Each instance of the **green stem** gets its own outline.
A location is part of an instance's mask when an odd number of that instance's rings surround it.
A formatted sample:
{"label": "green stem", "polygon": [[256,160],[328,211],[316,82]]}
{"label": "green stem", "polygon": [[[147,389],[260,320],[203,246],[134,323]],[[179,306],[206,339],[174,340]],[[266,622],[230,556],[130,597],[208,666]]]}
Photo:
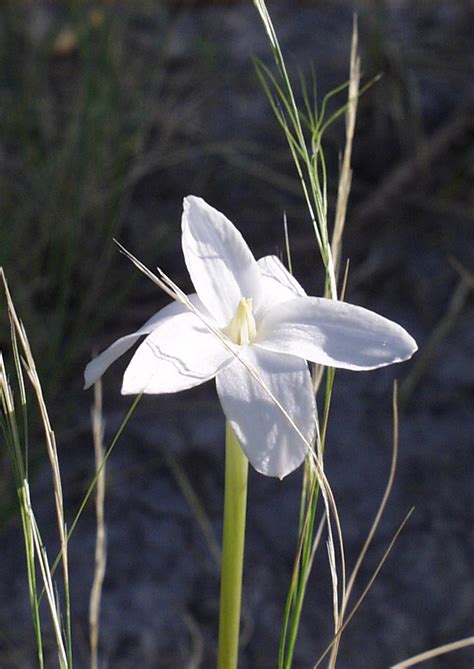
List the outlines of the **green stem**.
{"label": "green stem", "polygon": [[231,426],[227,422],[226,431],[225,480],[224,507],[223,546],[221,569],[221,581],[218,648],[218,669],[237,669],[238,663],[238,655],[243,565],[245,533],[248,466],[248,461],[241,448]]}

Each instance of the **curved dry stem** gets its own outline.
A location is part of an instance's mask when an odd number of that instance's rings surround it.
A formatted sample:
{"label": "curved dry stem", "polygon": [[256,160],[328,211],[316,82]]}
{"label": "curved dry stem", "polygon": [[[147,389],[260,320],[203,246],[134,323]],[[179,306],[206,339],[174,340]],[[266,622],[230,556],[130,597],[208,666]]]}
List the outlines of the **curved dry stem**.
{"label": "curved dry stem", "polygon": [[439,656],[474,645],[474,635],[461,640],[443,645],[429,650],[407,659],[395,665],[392,665],[391,669],[408,669],[408,668]]}
{"label": "curved dry stem", "polygon": [[313,667],[313,669],[317,669],[345,630],[360,607],[376,579],[403,529],[414,511],[414,507],[412,507],[405,517],[394,535],[376,568],[373,574],[353,608],[338,632],[331,641]]}
{"label": "curved dry stem", "polygon": [[[393,433],[392,458],[389,476],[381,502],[366,540],[358,557],[348,583],[347,589],[343,594],[341,608],[338,625],[342,627],[344,620],[344,616],[353,587],[361,567],[379,524],[388,500],[391,493],[395,477],[398,455],[399,430],[398,411],[398,388],[397,383],[395,380],[393,390],[392,406],[393,410]],[[341,637],[342,636],[338,635],[333,646],[329,663],[329,667],[332,669],[335,665],[338,650]]]}
{"label": "curved dry stem", "polygon": [[90,595],[89,608],[89,620],[91,660],[90,665],[91,669],[98,669],[98,653],[101,599],[107,559],[107,550],[106,531],[104,517],[105,493],[105,471],[104,448],[103,442],[104,430],[102,411],[102,385],[100,380],[94,384],[94,405],[92,411],[93,439],[94,444],[96,472],[100,472],[97,479],[96,496],[96,517],[97,521],[96,532],[95,561],[94,577]]}

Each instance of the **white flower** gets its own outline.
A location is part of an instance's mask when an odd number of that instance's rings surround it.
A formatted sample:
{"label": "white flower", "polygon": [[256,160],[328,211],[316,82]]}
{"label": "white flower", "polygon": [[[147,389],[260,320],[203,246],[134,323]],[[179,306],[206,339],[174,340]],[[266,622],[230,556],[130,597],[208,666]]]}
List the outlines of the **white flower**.
{"label": "white flower", "polygon": [[[223,410],[253,467],[263,474],[282,478],[299,466],[307,454],[307,447],[283,413],[262,386],[236,357],[235,353],[251,368],[256,370],[261,380],[286,411],[309,442],[313,439],[315,427],[315,404],[307,361],[329,366],[354,370],[370,370],[410,358],[417,348],[415,341],[401,326],[368,310],[342,302],[307,296],[300,285],[275,256],[265,256],[257,262],[240,233],[226,217],[198,197],[185,197],[182,221],[182,246],[186,265],[197,292],[188,297],[201,317],[177,301],[162,309],[136,332],[121,338],[88,364],[85,371],[85,388],[91,386],[117,358],[127,351],[141,336],[147,335],[135,353],[123,377],[122,394],[150,393],[155,394],[176,392],[196,386],[215,377],[217,391]],[[206,322],[223,334],[228,347],[207,327]]]}

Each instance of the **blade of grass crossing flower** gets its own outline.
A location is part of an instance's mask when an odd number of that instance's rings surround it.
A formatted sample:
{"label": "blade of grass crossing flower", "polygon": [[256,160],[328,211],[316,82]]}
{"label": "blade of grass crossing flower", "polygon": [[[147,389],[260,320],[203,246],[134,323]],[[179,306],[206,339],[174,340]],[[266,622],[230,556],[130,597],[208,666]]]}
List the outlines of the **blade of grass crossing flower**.
{"label": "blade of grass crossing flower", "polygon": [[226,423],[225,478],[223,544],[221,571],[221,582],[218,651],[218,669],[236,669],[238,665],[240,619],[243,565],[245,534],[247,492],[248,462],[229,423]]}
{"label": "blade of grass crossing flower", "polygon": [[[285,416],[294,429],[305,443],[308,450],[308,455],[318,483],[318,491],[320,485],[326,509],[330,539],[332,542],[332,537],[330,523],[331,511],[336,525],[339,546],[341,563],[341,580],[344,588],[345,586],[345,566],[344,547],[342,533],[336,505],[333,494],[323,470],[320,458],[321,450],[319,448],[317,454],[294,422],[277,399],[262,381],[257,371],[245,362],[242,358],[238,358],[239,361],[264,389],[267,394],[279,409]],[[179,297],[185,303],[187,299],[189,309],[195,311],[194,307],[178,287],[164,273],[159,270],[162,278]],[[221,332],[212,327],[205,319],[200,316],[203,323],[207,327],[219,338],[224,346],[227,346],[226,340],[222,336]]]}
{"label": "blade of grass crossing flower", "polygon": [[124,254],[151,280],[160,287],[165,286],[167,294],[171,295],[178,301],[186,305],[188,309],[198,316],[203,324],[212,334],[218,338],[223,346],[228,349],[239,363],[245,367],[249,373],[265,391],[268,396],[281,412],[292,427],[305,444],[321,485],[324,502],[327,508],[328,518],[333,515],[337,531],[339,547],[342,563],[344,570],[344,547],[341,528],[336,505],[334,497],[317,455],[309,442],[285,409],[271,391],[263,382],[257,370],[250,365],[230,347],[228,341],[221,331],[210,323],[195,307],[183,291],[162,271],[158,268],[160,278],[155,275],[122,246],[118,244]]}

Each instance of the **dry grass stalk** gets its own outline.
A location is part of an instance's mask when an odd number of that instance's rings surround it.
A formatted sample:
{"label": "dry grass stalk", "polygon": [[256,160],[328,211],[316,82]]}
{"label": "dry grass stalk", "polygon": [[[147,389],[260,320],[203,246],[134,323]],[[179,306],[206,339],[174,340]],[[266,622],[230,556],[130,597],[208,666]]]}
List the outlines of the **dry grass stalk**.
{"label": "dry grass stalk", "polygon": [[68,645],[70,649],[71,629],[69,598],[69,581],[67,533],[65,520],[63,494],[56,440],[55,434],[51,425],[40,381],[34,359],[23,324],[18,318],[3,269],[0,266],[0,276],[2,281],[7,304],[8,313],[12,329],[19,341],[23,355],[22,360],[24,367],[33,388],[38,406],[44,431],[48,457],[52,475],[56,514],[59,535],[64,584],[66,600],[66,632],[68,640]]}
{"label": "dry grass stalk", "polygon": [[103,582],[105,574],[107,557],[106,544],[106,534],[104,518],[105,486],[105,467],[103,442],[104,430],[102,408],[102,385],[100,380],[94,385],[94,405],[92,411],[92,422],[96,472],[98,472],[95,501],[97,525],[96,531],[95,564],[93,583],[90,596],[89,611],[89,623],[90,637],[91,669],[98,669],[98,653],[100,618],[100,610]]}
{"label": "dry grass stalk", "polygon": [[407,669],[413,666],[451,652],[472,646],[474,646],[474,636],[472,636],[467,638],[443,645],[429,650],[405,660],[392,666],[391,669]]}
{"label": "dry grass stalk", "polygon": [[338,185],[338,193],[336,206],[335,221],[331,244],[331,248],[334,264],[334,269],[337,280],[340,265],[343,234],[352,179],[351,159],[359,92],[361,69],[360,58],[358,54],[358,30],[357,17],[354,15],[351,48],[349,85],[348,92],[348,102],[346,114],[346,139],[344,153]]}
{"label": "dry grass stalk", "polygon": [[23,486],[24,499],[26,507],[26,511],[29,521],[28,526],[30,533],[30,538],[34,546],[36,556],[42,577],[46,595],[51,615],[58,653],[59,666],[63,669],[68,669],[69,665],[68,658],[62,635],[61,624],[61,618],[58,604],[56,598],[55,589],[45,547],[43,545],[31,503],[28,483],[25,479]]}
{"label": "dry grass stalk", "polygon": [[406,524],[414,511],[414,507],[412,507],[406,515],[397,529],[393,537],[383,555],[370,579],[356,603],[340,628],[337,634],[328,645],[323,653],[312,668],[314,669],[318,669],[324,659],[331,650],[351,621],[357,612],[366,597],[387,559]]}
{"label": "dry grass stalk", "polygon": [[353,587],[361,567],[379,524],[392,490],[395,477],[398,455],[399,430],[398,411],[398,394],[397,383],[395,382],[393,390],[393,398],[392,402],[393,416],[393,435],[392,458],[389,476],[384,493],[377,512],[368,535],[357,560],[348,582],[347,588],[343,594],[342,602],[336,631],[336,635],[332,649],[329,664],[329,669],[335,669],[341,634],[337,632],[342,631],[344,624],[344,618]]}

